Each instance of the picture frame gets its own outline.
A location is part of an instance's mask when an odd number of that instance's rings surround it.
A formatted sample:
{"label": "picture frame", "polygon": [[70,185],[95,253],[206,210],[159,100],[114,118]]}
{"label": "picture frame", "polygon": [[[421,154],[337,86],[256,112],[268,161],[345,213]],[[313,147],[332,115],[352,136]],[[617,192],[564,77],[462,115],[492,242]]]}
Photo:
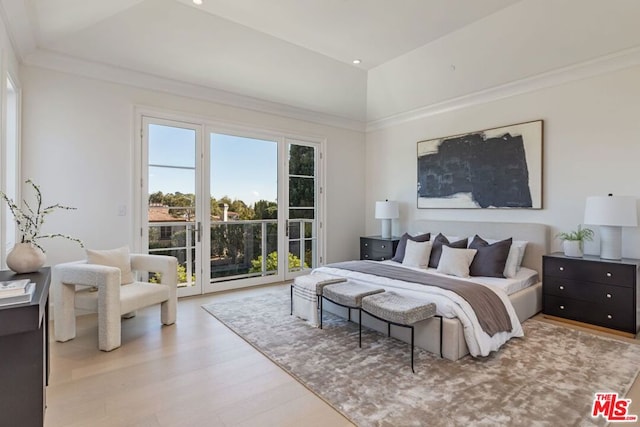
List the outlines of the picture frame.
{"label": "picture frame", "polygon": [[426,140],[417,142],[417,207],[429,209],[437,208],[470,209],[542,209],[542,182],[543,120],[536,120],[445,137]]}

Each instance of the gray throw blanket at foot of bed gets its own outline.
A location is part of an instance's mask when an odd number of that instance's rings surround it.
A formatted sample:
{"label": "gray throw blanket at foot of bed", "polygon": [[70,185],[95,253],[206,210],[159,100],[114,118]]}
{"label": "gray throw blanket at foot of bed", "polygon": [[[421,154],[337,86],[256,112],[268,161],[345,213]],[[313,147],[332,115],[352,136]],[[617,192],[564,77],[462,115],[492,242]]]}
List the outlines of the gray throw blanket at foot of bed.
{"label": "gray throw blanket at foot of bed", "polygon": [[454,292],[467,301],[474,311],[482,329],[490,336],[500,332],[511,332],[513,328],[509,314],[500,297],[488,287],[453,278],[424,274],[418,271],[375,261],[350,261],[325,265],[328,267],[352,271],[429,286],[434,286]]}

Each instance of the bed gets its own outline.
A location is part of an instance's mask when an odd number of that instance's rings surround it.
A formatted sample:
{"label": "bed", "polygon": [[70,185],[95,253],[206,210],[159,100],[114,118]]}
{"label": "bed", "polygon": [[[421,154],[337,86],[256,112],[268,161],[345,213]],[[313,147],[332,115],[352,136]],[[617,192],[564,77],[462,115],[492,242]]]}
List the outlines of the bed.
{"label": "bed", "polygon": [[[410,225],[408,232],[413,235],[429,232],[434,236],[440,233],[450,236],[471,237],[477,234],[486,239],[500,240],[510,238],[521,241],[527,241],[526,250],[522,259],[522,267],[515,277],[507,279],[472,277],[468,280],[482,283],[503,289],[498,293],[513,320],[513,331],[508,334],[502,332],[490,337],[480,336],[467,316],[459,311],[458,305],[454,300],[450,304],[443,299],[447,291],[435,290],[430,287],[372,275],[356,271],[345,270],[328,266],[321,267],[313,271],[344,277],[357,283],[370,284],[410,296],[423,298],[427,301],[436,303],[439,307],[439,314],[444,316],[442,347],[440,350],[440,320],[436,318],[428,319],[415,325],[416,346],[438,354],[441,350],[444,357],[451,360],[457,360],[467,355],[484,356],[497,349],[512,337],[522,335],[520,323],[541,311],[541,278],[542,256],[548,252],[549,232],[547,225],[526,223],[467,222],[453,221],[429,221],[416,221]],[[364,316],[363,325],[386,333],[386,323]],[[326,310],[347,318],[347,309],[327,302],[324,306]],[[392,336],[407,342],[409,341],[409,334],[405,328],[392,328]],[[401,266],[394,261],[384,261],[390,265]]]}

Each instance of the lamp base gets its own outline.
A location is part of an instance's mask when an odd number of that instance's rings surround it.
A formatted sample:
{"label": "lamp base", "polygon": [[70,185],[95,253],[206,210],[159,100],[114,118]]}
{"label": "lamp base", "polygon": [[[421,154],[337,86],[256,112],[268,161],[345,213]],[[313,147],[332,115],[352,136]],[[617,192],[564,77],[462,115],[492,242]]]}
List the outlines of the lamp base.
{"label": "lamp base", "polygon": [[382,219],[382,226],[381,237],[387,239],[391,238],[392,219]]}
{"label": "lamp base", "polygon": [[621,238],[621,226],[600,226],[600,259],[620,260],[622,258],[621,253],[621,247],[622,243]]}

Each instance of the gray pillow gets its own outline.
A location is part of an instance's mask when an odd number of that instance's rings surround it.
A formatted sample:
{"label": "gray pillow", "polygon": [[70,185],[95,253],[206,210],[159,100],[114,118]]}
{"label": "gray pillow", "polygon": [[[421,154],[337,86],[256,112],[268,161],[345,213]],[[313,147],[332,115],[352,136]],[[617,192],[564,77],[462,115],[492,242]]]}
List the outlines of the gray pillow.
{"label": "gray pillow", "polygon": [[504,278],[504,270],[506,262],[512,242],[512,238],[507,239],[490,244],[476,234],[469,246],[472,249],[477,249],[477,252],[470,266],[470,276],[480,276]]}
{"label": "gray pillow", "polygon": [[430,233],[423,234],[415,236],[412,236],[405,232],[401,237],[397,246],[396,251],[392,260],[401,263],[403,262],[405,255],[407,240],[411,240],[417,242],[425,242],[430,240]]}
{"label": "gray pillow", "polygon": [[455,242],[451,242],[443,235],[440,232],[434,239],[432,243],[432,249],[429,262],[429,267],[433,268],[437,268],[442,254],[442,246],[445,245],[451,248],[460,249],[466,249],[467,247],[468,239],[463,239]]}

